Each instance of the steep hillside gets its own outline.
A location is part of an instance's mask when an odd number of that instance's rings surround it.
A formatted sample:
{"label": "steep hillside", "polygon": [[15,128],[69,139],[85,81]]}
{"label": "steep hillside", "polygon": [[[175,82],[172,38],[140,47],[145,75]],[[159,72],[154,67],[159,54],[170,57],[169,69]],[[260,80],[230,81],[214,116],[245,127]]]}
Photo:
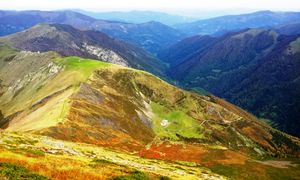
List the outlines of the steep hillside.
{"label": "steep hillside", "polygon": [[[176,167],[206,167],[217,173],[230,177],[235,176],[227,172],[220,172],[221,168],[233,165],[237,168],[236,172],[241,172],[245,177],[249,177],[249,173],[243,171],[244,167],[252,170],[248,172],[257,172],[259,166],[264,176],[270,177],[269,169],[284,172],[281,168],[272,168],[274,163],[262,159],[276,156],[283,157],[300,157],[300,140],[274,129],[258,120],[250,114],[225,101],[213,96],[202,96],[179,89],[146,72],[103,62],[75,57],[61,57],[54,52],[34,53],[26,51],[18,52],[2,45],[1,49],[0,68],[1,90],[0,103],[1,117],[0,124],[9,137],[16,131],[20,134],[27,133],[52,137],[56,139],[71,141],[75,144],[71,150],[64,145],[53,147],[54,141],[45,147],[46,140],[32,140],[32,142],[39,142],[39,151],[47,152],[70,153],[74,156],[81,156],[76,146],[83,147],[78,143],[87,143],[132,153],[138,156],[171,161],[177,163]],[[118,160],[113,160],[115,155],[110,155],[108,160],[123,164],[129,158],[131,162],[133,157],[125,157],[116,156]],[[147,166],[146,170],[154,173],[163,172],[151,166],[133,163],[139,168]],[[198,171],[190,170],[190,175],[197,175]],[[207,178],[211,176],[201,170],[201,174]],[[30,145],[22,145],[23,149],[31,147]],[[12,142],[14,138],[10,137],[10,140],[3,143]],[[17,141],[24,144],[28,141]],[[292,176],[283,172],[284,176]],[[186,175],[184,171],[180,176]],[[4,149],[10,147],[6,145]]]}
{"label": "steep hillside", "polygon": [[[283,130],[294,135],[300,136],[299,131],[299,79],[299,54],[299,35],[291,36],[280,35],[274,31],[261,29],[250,29],[235,33],[231,33],[217,39],[207,47],[202,46],[192,54],[175,57],[170,56],[164,58],[169,62],[175,62],[171,67],[169,74],[188,88],[198,89],[202,88],[218,96],[225,98],[237,105],[246,109],[255,114],[259,117],[271,120],[278,127]],[[178,49],[178,54],[183,54],[185,50]],[[201,39],[197,41],[200,46],[203,43]],[[179,60],[183,62],[180,64],[175,64]],[[195,47],[195,43],[191,43],[190,46]],[[174,47],[181,46],[176,44]],[[188,45],[184,45],[188,49]]]}
{"label": "steep hillside", "polygon": [[40,52],[55,51],[65,56],[79,56],[89,58],[97,59],[125,66],[147,70],[156,74],[162,74],[164,67],[160,62],[142,49],[118,40],[113,39],[100,32],[94,31],[81,31],[74,28],[72,26],[59,24],[39,24],[29,29],[12,35],[0,38],[0,42],[2,42],[18,49],[30,51]]}
{"label": "steep hillside", "polygon": [[161,50],[158,55],[158,58],[165,62],[170,64],[171,66],[175,66],[182,63],[190,57],[194,56],[193,55],[201,53],[202,50],[204,50],[211,45],[214,44],[217,39],[213,37],[205,35],[206,36],[197,35],[199,36],[194,36],[184,39],[177,43],[171,46]]}
{"label": "steep hillside", "polygon": [[66,24],[82,30],[95,30],[104,32],[113,37],[119,39],[124,40],[139,46],[155,54],[162,47],[170,45],[174,43],[183,38],[183,34],[176,30],[166,25],[156,22],[150,22],[139,24],[126,23],[122,22],[101,20],[95,19],[85,15],[71,11],[0,11],[0,36],[12,34],[29,28],[40,23],[53,23]]}
{"label": "steep hillside", "polygon": [[256,28],[275,27],[280,25],[284,25],[293,23],[300,22],[300,12],[283,12],[261,11],[253,13],[238,15],[231,15],[202,20],[197,21],[195,22],[178,25],[177,28],[181,31],[191,35],[200,34],[221,35],[227,32],[237,31],[248,28]]}

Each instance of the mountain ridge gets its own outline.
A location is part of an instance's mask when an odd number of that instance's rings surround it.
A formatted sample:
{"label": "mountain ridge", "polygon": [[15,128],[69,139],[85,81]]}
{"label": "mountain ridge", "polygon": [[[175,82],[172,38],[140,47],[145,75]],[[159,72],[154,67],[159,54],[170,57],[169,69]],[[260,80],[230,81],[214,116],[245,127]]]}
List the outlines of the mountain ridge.
{"label": "mountain ridge", "polygon": [[[65,24],[70,25],[78,29],[83,30],[94,30],[103,32],[114,38],[117,38],[121,40],[124,40],[139,46],[149,51],[154,54],[157,52],[160,47],[164,47],[176,42],[184,36],[184,34],[177,30],[166,25],[159,23],[147,23],[135,24],[123,22],[104,20],[95,19],[91,17],[75,12],[71,11],[1,11],[0,15],[0,32],[1,32],[0,36],[11,34],[24,30],[33,26],[39,23],[54,23]],[[152,26],[157,25],[159,26]]]}
{"label": "mountain ridge", "polygon": [[82,10],[76,10],[76,9],[72,11],[74,11],[93,17],[97,19],[102,19],[113,20],[132,23],[143,23],[151,21],[156,21],[170,26],[181,23],[185,22],[189,22],[196,18],[185,17],[177,15],[174,15],[162,12],[148,11],[135,11],[137,10],[129,11],[122,11],[102,12],[93,12]]}
{"label": "mountain ridge", "polygon": [[268,28],[291,23],[300,22],[300,12],[283,12],[263,11],[259,11],[252,13],[237,15],[228,15],[204,20],[200,20],[195,22],[179,25],[176,27],[180,30],[190,35],[203,34],[214,35],[219,36],[223,35],[228,32],[234,31],[238,31],[247,28]]}

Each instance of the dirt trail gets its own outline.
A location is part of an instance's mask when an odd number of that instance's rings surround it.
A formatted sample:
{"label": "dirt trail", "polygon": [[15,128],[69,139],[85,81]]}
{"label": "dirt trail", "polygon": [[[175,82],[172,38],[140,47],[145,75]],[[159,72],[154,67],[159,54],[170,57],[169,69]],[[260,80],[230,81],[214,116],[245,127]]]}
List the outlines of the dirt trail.
{"label": "dirt trail", "polygon": [[266,161],[256,161],[262,164],[278,168],[282,168],[297,167],[298,165],[299,164],[295,164],[290,161],[279,161],[273,160],[270,160]]}

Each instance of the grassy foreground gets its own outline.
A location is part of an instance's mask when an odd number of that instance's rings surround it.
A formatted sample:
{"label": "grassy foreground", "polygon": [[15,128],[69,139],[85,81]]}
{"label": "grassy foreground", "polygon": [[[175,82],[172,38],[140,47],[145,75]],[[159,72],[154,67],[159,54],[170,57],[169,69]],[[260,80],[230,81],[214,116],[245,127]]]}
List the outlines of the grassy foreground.
{"label": "grassy foreground", "polygon": [[151,159],[147,159],[125,153],[86,144],[69,142],[57,140],[44,136],[33,135],[26,133],[11,133],[1,132],[0,139],[0,172],[1,176],[8,177],[12,176],[11,170],[16,169],[17,177],[21,172],[22,176],[28,176],[28,179],[85,179],[166,179],[170,178],[175,179],[184,179],[215,178],[225,179],[224,178],[211,172],[209,169],[193,163],[180,164],[175,162],[169,162]]}

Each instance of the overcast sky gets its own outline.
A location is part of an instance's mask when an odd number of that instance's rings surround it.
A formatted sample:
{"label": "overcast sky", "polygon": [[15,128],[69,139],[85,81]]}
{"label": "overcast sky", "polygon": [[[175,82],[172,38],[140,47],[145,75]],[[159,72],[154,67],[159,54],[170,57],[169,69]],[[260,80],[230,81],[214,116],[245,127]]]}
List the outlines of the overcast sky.
{"label": "overcast sky", "polygon": [[191,14],[196,12],[221,11],[227,12],[234,11],[247,11],[262,10],[285,11],[300,11],[300,0],[0,0],[0,9],[19,10],[29,10],[33,9],[46,10],[77,9],[82,9],[96,11],[118,11],[141,10],[153,10],[170,12],[179,13],[189,13]]}

